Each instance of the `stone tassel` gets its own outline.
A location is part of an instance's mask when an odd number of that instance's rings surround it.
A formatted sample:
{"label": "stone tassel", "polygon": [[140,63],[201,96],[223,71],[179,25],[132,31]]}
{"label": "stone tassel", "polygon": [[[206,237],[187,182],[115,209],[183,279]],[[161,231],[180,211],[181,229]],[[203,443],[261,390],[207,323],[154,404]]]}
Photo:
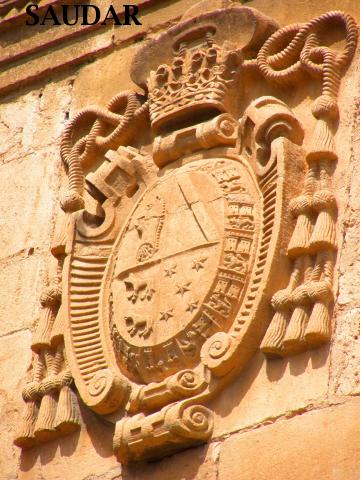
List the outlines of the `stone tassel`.
{"label": "stone tassel", "polygon": [[32,342],[32,346],[33,350],[38,351],[42,348],[48,348],[50,344],[50,336],[55,317],[54,312],[52,308],[44,305],[40,312],[39,323],[35,334]]}
{"label": "stone tassel", "polygon": [[[59,308],[57,309],[57,313],[53,325],[50,338],[50,342],[53,349],[59,347],[62,353],[63,346],[62,345],[64,341],[63,335],[63,331],[65,323],[64,315],[66,310],[65,305],[61,303]],[[59,288],[61,294],[62,294],[61,287],[62,272],[65,255],[61,253],[58,253],[57,258],[58,262],[57,271],[57,281]]]}
{"label": "stone tassel", "polygon": [[20,433],[15,437],[14,444],[19,447],[25,449],[29,448],[37,444],[34,434],[34,427],[38,412],[38,406],[36,402],[31,400],[25,402],[22,423]]}
{"label": "stone tassel", "polygon": [[289,319],[289,312],[280,310],[275,312],[270,325],[268,328],[260,346],[260,350],[265,354],[270,357],[280,357],[283,355],[282,348],[282,341],[286,331],[286,327]]}
{"label": "stone tassel", "polygon": [[[309,151],[307,155],[307,161],[310,163],[314,161],[318,161],[323,158],[333,161],[337,159],[337,154],[336,156],[334,141],[332,133],[329,127],[328,119],[318,118],[316,122],[314,133],[312,139],[312,143]],[[323,115],[326,112],[322,112]],[[321,99],[322,97],[318,97]]]}
{"label": "stone tassel", "polygon": [[306,348],[305,337],[304,337],[306,325],[308,321],[309,315],[309,309],[307,305],[298,305],[294,310],[284,337],[283,342],[284,354],[291,354],[300,352]]}
{"label": "stone tassel", "polygon": [[331,336],[331,321],[328,303],[323,301],[318,301],[314,306],[306,329],[305,336],[306,342],[310,345],[315,347],[329,341]]}
{"label": "stone tassel", "polygon": [[291,275],[287,289],[281,290],[274,294],[272,301],[272,305],[275,311],[274,316],[262,341],[260,349],[263,353],[271,357],[279,357],[284,355],[284,352],[282,348],[282,344],[286,331],[290,316],[291,300],[291,291],[295,288],[299,281],[301,259],[297,258],[294,263],[293,271]]}
{"label": "stone tassel", "polygon": [[65,319],[66,309],[64,305],[62,304],[59,309],[56,316],[52,329],[51,334],[51,340],[50,338],[52,348],[55,348],[63,343],[64,339],[64,331]]}
{"label": "stone tassel", "polygon": [[57,433],[54,427],[54,420],[56,412],[57,404],[57,395],[55,391],[50,391],[44,395],[41,401],[38,418],[35,427],[35,436],[38,440],[42,442],[47,442],[57,437]]}
{"label": "stone tassel", "polygon": [[[64,435],[70,433],[79,429],[80,425],[80,416],[78,402],[76,395],[71,388],[69,384],[65,384],[62,388],[60,392],[55,423],[56,428]],[[69,371],[69,376],[71,380],[71,375]]]}
{"label": "stone tassel", "polygon": [[42,387],[44,395],[41,401],[38,417],[35,427],[35,437],[40,441],[45,442],[57,437],[57,432],[55,428],[55,419],[57,407],[57,401],[58,397],[57,386],[54,381],[54,377],[58,372],[60,365],[57,357],[54,358],[50,352],[46,350],[45,355],[49,375],[42,383]]}
{"label": "stone tassel", "polygon": [[58,278],[56,278],[54,284],[46,289],[42,294],[40,300],[42,307],[40,313],[40,317],[37,329],[32,344],[32,349],[37,352],[41,349],[45,349],[50,347],[50,341],[51,333],[57,310],[60,304],[61,298],[61,290]]}
{"label": "stone tassel", "polygon": [[312,230],[312,219],[311,221],[312,208],[311,195],[302,195],[292,200],[290,204],[290,209],[294,217],[297,217],[296,224],[288,246],[288,255],[292,258],[306,253],[309,246]]}
{"label": "stone tassel", "polygon": [[312,296],[314,298],[315,302],[305,333],[305,338],[308,344],[312,346],[316,346],[328,342],[331,336],[331,326],[330,305],[333,298],[332,286],[333,276],[334,258],[332,252],[323,252],[319,255],[324,266],[323,269],[323,274],[324,280],[316,283]]}
{"label": "stone tassel", "polygon": [[22,423],[20,431],[14,440],[15,445],[21,448],[29,448],[33,446],[37,443],[34,434],[35,424],[38,414],[38,386],[43,374],[44,366],[42,352],[38,356],[37,354],[34,361],[35,363],[33,381],[26,386],[23,392],[23,397],[25,404]]}
{"label": "stone tassel", "polygon": [[310,256],[306,255],[302,259],[304,271],[304,284],[297,287],[292,294],[292,304],[295,306],[289,322],[283,341],[283,348],[286,355],[300,352],[306,348],[306,344],[304,335],[306,326],[309,318],[309,311],[307,285],[306,285],[310,278],[312,271],[312,262]]}
{"label": "stone tassel", "polygon": [[[330,184],[329,169],[329,164],[337,160],[337,156],[335,151],[334,140],[330,125],[338,114],[338,110],[336,100],[327,92],[328,88],[324,88],[326,93],[320,96],[314,103],[312,110],[313,114],[317,119],[311,148],[307,155],[307,162],[311,165],[315,162],[319,164],[319,172],[320,190],[314,193],[312,204],[314,210],[318,212],[317,218],[310,241],[310,248],[312,252],[316,252],[322,249],[336,249],[336,231],[335,227],[336,201],[334,196],[329,189]],[[337,77],[337,72],[334,70],[331,75]],[[334,91],[331,91],[331,95],[335,93],[336,87]]]}
{"label": "stone tassel", "polygon": [[335,223],[336,205],[336,201],[334,195],[328,190],[320,190],[314,194],[313,203],[314,209],[318,211],[318,216],[316,222],[310,241],[310,247],[312,251],[316,251],[328,249],[334,250],[336,247],[336,227]]}
{"label": "stone tassel", "polygon": [[72,379],[71,371],[68,369],[68,365],[66,359],[64,359],[64,363],[66,370],[63,371],[61,375],[62,377],[61,381],[62,387],[60,393],[55,422],[56,429],[63,434],[67,434],[77,430],[80,426],[80,415],[77,397],[71,387]]}
{"label": "stone tassel", "polygon": [[305,183],[304,194],[292,200],[289,205],[292,215],[297,219],[293,233],[288,246],[288,253],[289,257],[294,258],[308,253],[308,249],[313,227],[312,216],[313,218],[312,201],[312,197],[315,181],[317,168],[315,164],[311,164],[309,167]]}

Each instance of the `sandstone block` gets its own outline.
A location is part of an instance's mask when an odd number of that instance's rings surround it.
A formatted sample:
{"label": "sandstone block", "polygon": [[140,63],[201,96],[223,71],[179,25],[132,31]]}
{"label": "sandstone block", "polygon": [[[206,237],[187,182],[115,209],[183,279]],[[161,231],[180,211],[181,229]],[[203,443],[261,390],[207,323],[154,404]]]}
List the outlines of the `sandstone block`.
{"label": "sandstone block", "polygon": [[116,461],[112,453],[112,428],[111,424],[102,420],[82,405],[81,414],[84,423],[80,431],[49,443],[45,446],[40,446],[26,451],[22,454],[19,469],[19,480],[33,480],[37,477],[54,480],[103,480],[121,480],[121,467]]}
{"label": "sandstone block", "polygon": [[332,394],[339,395],[352,395],[360,393],[359,368],[360,340],[359,336],[360,314],[360,308],[354,308],[345,312],[339,311],[337,315],[337,319],[335,335],[335,339],[331,353],[331,361],[330,390]]}
{"label": "sandstone block", "polygon": [[[2,266],[0,276],[0,282],[2,286],[2,298],[3,300],[0,304],[0,335],[4,334],[24,328],[28,328],[34,324],[37,318],[39,306],[39,298],[42,287],[42,275],[44,265],[41,258],[37,255],[32,255],[27,257],[25,252],[25,256]],[[4,301],[11,298],[11,301]]]}
{"label": "sandstone block", "polygon": [[20,451],[13,444],[12,440],[15,435],[18,422],[17,420],[23,409],[23,405],[21,392],[27,370],[30,366],[31,360],[31,353],[30,348],[31,334],[30,330],[23,330],[18,332],[0,337],[0,403],[1,429],[1,458],[0,463],[1,467],[0,476],[0,480],[11,480],[17,478],[18,459],[20,455]]}
{"label": "sandstone block", "polygon": [[328,347],[316,351],[308,352],[288,359],[266,361],[262,354],[258,353],[249,366],[233,383],[224,394],[213,400],[211,406],[216,413],[214,436],[221,436],[245,428],[249,428],[262,422],[286,415],[325,399],[327,395],[327,389],[329,374],[329,368]]}
{"label": "sandstone block", "polygon": [[130,78],[129,70],[132,59],[138,47],[132,45],[127,48],[114,52],[103,58],[99,58],[95,63],[91,63],[81,68],[76,76],[73,87],[72,96],[72,101],[70,113],[70,118],[81,109],[89,105],[89,102],[93,104],[106,105],[112,97],[122,91],[130,89],[134,89],[134,85]]}
{"label": "sandstone block", "polygon": [[160,461],[152,463],[135,465],[131,467],[123,468],[123,480],[146,480],[150,479],[163,480],[199,480],[217,480],[217,463],[219,452],[219,446],[216,442],[207,446],[198,447],[178,454],[171,457],[165,458]]}
{"label": "sandstone block", "polygon": [[2,199],[0,207],[0,258],[4,259],[24,249],[48,249],[50,244],[52,218],[55,205],[57,206],[55,190],[59,190],[59,173],[60,161],[58,153],[54,148],[48,147],[28,155],[21,160],[13,162],[5,167],[0,167],[0,180],[2,187]]}
{"label": "sandstone block", "polygon": [[[33,131],[36,126],[36,122],[35,118],[38,114],[39,91],[32,91],[22,96],[15,102],[12,96],[7,101],[3,102],[0,108],[1,114],[0,129],[2,141],[0,147],[0,159],[1,163],[6,163],[30,153],[25,146],[29,142],[25,139],[29,138],[29,131]],[[32,152],[32,147],[30,147]]]}
{"label": "sandstone block", "polygon": [[345,404],[314,411],[300,415],[290,420],[280,421],[257,430],[232,436],[223,443],[220,457],[219,480],[275,480],[356,480],[358,476],[358,462],[360,458],[359,416],[360,412],[360,401],[356,399]]}
{"label": "sandstone block", "polygon": [[306,21],[313,16],[319,15],[328,11],[336,9],[338,4],[340,8],[354,16],[355,18],[359,19],[359,12],[357,0],[343,0],[339,3],[332,0],[325,0],[321,2],[312,3],[305,0],[282,0],[275,2],[276,1],[260,0],[252,0],[250,6],[258,9],[264,13],[273,16],[282,24],[286,24]]}

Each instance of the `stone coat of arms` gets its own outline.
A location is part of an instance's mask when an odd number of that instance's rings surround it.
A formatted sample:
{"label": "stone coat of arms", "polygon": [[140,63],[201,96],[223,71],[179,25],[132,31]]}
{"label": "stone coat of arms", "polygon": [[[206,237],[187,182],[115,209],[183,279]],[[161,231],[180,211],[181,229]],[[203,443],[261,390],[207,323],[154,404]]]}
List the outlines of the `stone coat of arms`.
{"label": "stone coat of arms", "polygon": [[[42,296],[42,315],[34,339],[34,378],[24,391],[26,406],[23,428],[15,442],[23,448],[78,429],[77,393],[88,407],[115,424],[114,451],[121,462],[155,458],[209,440],[213,430],[213,413],[205,404],[242,371],[259,347],[268,356],[286,356],[326,343],[331,337],[332,280],[336,249],[336,199],[332,189],[332,175],[337,158],[333,137],[338,110],[336,101],[340,80],[352,58],[356,43],[356,25],[351,17],[341,12],[329,12],[307,23],[280,28],[276,22],[253,9],[230,2],[207,1],[190,8],[178,24],[139,48],[133,61],[131,75],[144,94],[125,91],[111,99],[106,108],[88,107],[72,119],[64,133],[60,152],[69,176],[69,188],[61,200],[65,216],[51,250],[59,263],[58,275]],[[315,82],[320,90],[311,107],[315,128],[305,147],[302,123],[282,95],[289,85],[294,89],[308,82]],[[343,50],[333,50],[322,37],[335,24],[344,37]],[[75,141],[82,125],[88,125],[88,133]]]}

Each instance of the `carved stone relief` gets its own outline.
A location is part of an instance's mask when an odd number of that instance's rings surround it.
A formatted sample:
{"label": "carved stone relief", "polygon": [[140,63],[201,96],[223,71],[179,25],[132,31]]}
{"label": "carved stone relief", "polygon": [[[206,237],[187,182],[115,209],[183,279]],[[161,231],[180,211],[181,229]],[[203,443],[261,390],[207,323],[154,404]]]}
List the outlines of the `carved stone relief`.
{"label": "carved stone relief", "polygon": [[[205,402],[225,388],[227,383],[245,367],[258,348],[268,356],[286,356],[327,343],[331,336],[331,312],[333,301],[333,271],[336,254],[336,196],[332,189],[332,177],[337,159],[333,138],[338,114],[337,95],[342,75],[351,61],[357,41],[355,21],[343,12],[330,12],[304,24],[280,28],[275,22],[252,8],[210,1],[198,4],[185,13],[181,22],[139,49],[132,63],[132,80],[144,90],[143,96],[127,90],[111,99],[106,108],[88,107],[70,120],[62,139],[61,156],[69,174],[69,189],[60,200],[65,216],[51,250],[59,264],[58,274],[42,296],[42,313],[32,345],[34,355],[33,380],[23,392],[26,407],[23,429],[14,442],[24,448],[79,428],[76,391],[88,407],[115,423],[114,452],[121,463],[157,458],[208,440],[212,435],[213,415]],[[303,123],[283,100],[282,91],[287,88],[300,88],[306,83],[315,83],[320,91],[310,110],[316,122],[309,148],[305,149]],[[253,99],[245,88],[249,77],[263,83],[270,95]],[[343,50],[334,50],[322,37],[335,26],[343,34]],[[89,133],[75,140],[86,125]]]}

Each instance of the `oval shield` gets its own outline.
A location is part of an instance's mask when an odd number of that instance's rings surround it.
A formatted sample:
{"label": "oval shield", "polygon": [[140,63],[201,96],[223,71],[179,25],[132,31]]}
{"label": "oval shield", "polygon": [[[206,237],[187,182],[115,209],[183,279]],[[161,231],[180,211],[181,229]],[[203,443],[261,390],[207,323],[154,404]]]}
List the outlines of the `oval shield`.
{"label": "oval shield", "polygon": [[193,366],[197,363],[201,346],[208,337],[217,331],[227,331],[241,302],[247,284],[256,245],[256,225],[259,217],[259,197],[250,175],[241,163],[226,159],[211,159],[189,164],[166,174],[148,188],[133,210],[115,244],[110,265],[111,273],[106,276],[111,283],[105,290],[109,295],[112,337],[120,368],[130,379],[143,383],[158,381],[182,368]]}

